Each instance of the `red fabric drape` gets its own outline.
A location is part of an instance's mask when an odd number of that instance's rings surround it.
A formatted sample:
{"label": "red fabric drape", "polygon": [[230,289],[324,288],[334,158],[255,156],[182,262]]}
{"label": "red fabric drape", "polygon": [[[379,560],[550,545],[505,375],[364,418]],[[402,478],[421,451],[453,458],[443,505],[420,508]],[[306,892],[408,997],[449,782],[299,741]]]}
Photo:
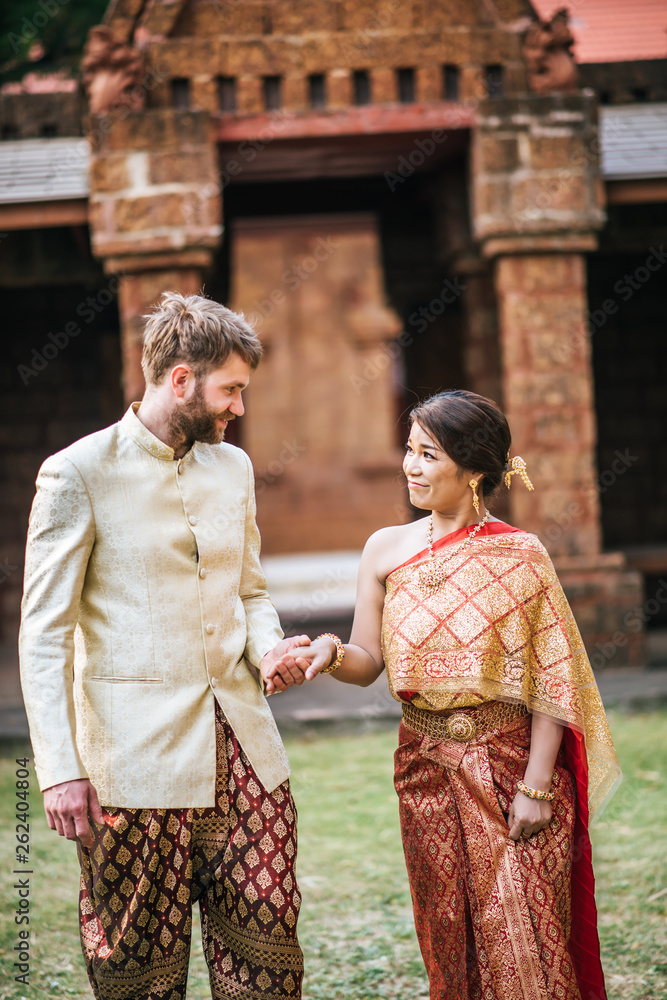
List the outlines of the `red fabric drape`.
{"label": "red fabric drape", "polygon": [[564,733],[563,743],[567,765],[575,778],[577,794],[577,805],[575,821],[572,876],[572,927],[569,947],[574,962],[582,1000],[606,1000],[606,995],[597,928],[597,912],[594,895],[595,884],[592,863],[592,854],[588,828],[589,813],[588,806],[588,771],[584,735],[568,727]]}

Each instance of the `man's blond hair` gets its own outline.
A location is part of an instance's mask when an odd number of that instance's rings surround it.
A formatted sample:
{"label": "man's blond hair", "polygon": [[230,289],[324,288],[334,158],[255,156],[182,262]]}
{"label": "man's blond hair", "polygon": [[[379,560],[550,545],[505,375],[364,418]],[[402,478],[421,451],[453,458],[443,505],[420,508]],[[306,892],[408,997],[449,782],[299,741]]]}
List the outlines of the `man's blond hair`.
{"label": "man's blond hair", "polygon": [[219,303],[200,295],[185,296],[176,292],[165,292],[147,319],[143,340],[142,367],[147,385],[158,385],[176,364],[183,362],[191,366],[197,377],[205,375],[210,371],[225,364],[234,353],[239,355],[252,369],[256,368],[262,355],[262,346],[256,334],[242,314],[236,313]]}

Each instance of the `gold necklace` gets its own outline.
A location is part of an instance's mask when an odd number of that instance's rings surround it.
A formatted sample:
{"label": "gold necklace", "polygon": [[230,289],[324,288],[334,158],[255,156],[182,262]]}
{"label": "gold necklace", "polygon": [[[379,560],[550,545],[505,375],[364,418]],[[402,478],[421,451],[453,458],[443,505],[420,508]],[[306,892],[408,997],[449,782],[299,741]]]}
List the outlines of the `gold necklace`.
{"label": "gold necklace", "polygon": [[[429,556],[428,562],[424,563],[420,569],[419,576],[420,586],[424,589],[433,591],[439,586],[443,579],[442,566],[442,561],[436,566],[433,551],[433,515],[430,516],[427,532],[427,537]],[[462,543],[456,547],[444,558],[445,563],[469,546],[472,541],[489,519],[490,514],[488,509],[482,519],[478,522],[470,533]]]}

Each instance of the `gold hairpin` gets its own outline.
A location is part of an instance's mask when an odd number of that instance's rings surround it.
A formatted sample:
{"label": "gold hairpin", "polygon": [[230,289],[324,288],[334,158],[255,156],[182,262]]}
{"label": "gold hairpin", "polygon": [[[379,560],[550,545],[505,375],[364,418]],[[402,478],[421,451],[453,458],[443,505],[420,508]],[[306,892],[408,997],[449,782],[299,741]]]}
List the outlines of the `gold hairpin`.
{"label": "gold hairpin", "polygon": [[[511,461],[510,468],[505,474],[505,484],[509,491],[511,484],[511,477],[515,474],[519,474],[525,486],[529,491],[533,491],[534,487],[527,474],[525,461],[519,456],[515,456]],[[509,454],[508,459],[509,462]]]}

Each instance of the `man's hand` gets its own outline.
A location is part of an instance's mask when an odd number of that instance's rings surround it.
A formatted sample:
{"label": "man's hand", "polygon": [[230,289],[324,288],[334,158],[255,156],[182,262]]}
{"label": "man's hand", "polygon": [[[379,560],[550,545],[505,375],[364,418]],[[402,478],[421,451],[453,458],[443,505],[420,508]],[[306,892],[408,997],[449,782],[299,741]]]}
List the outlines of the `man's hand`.
{"label": "man's hand", "polygon": [[[321,671],[332,663],[337,654],[336,645],[331,639],[322,638],[291,649],[289,653],[283,653],[274,663],[271,668],[270,677],[276,685],[276,690],[285,690],[278,685],[281,680],[289,686],[294,683],[302,684],[304,680],[313,680]],[[294,642],[308,637],[294,637],[288,642]],[[278,651],[277,647],[272,652]]]}
{"label": "man's hand", "polygon": [[74,841],[79,840],[84,846],[91,848],[93,844],[93,835],[90,824],[90,819],[99,824],[104,824],[102,811],[95,788],[89,779],[77,779],[52,786],[44,791],[44,804],[49,827],[68,839]]}
{"label": "man's hand", "polygon": [[282,691],[295,684],[303,684],[305,677],[305,670],[308,664],[303,662],[301,666],[297,664],[297,659],[291,654],[295,649],[309,645],[311,641],[307,635],[299,635],[286,638],[278,642],[274,648],[264,655],[259,665],[259,670],[265,685],[267,695]]}

